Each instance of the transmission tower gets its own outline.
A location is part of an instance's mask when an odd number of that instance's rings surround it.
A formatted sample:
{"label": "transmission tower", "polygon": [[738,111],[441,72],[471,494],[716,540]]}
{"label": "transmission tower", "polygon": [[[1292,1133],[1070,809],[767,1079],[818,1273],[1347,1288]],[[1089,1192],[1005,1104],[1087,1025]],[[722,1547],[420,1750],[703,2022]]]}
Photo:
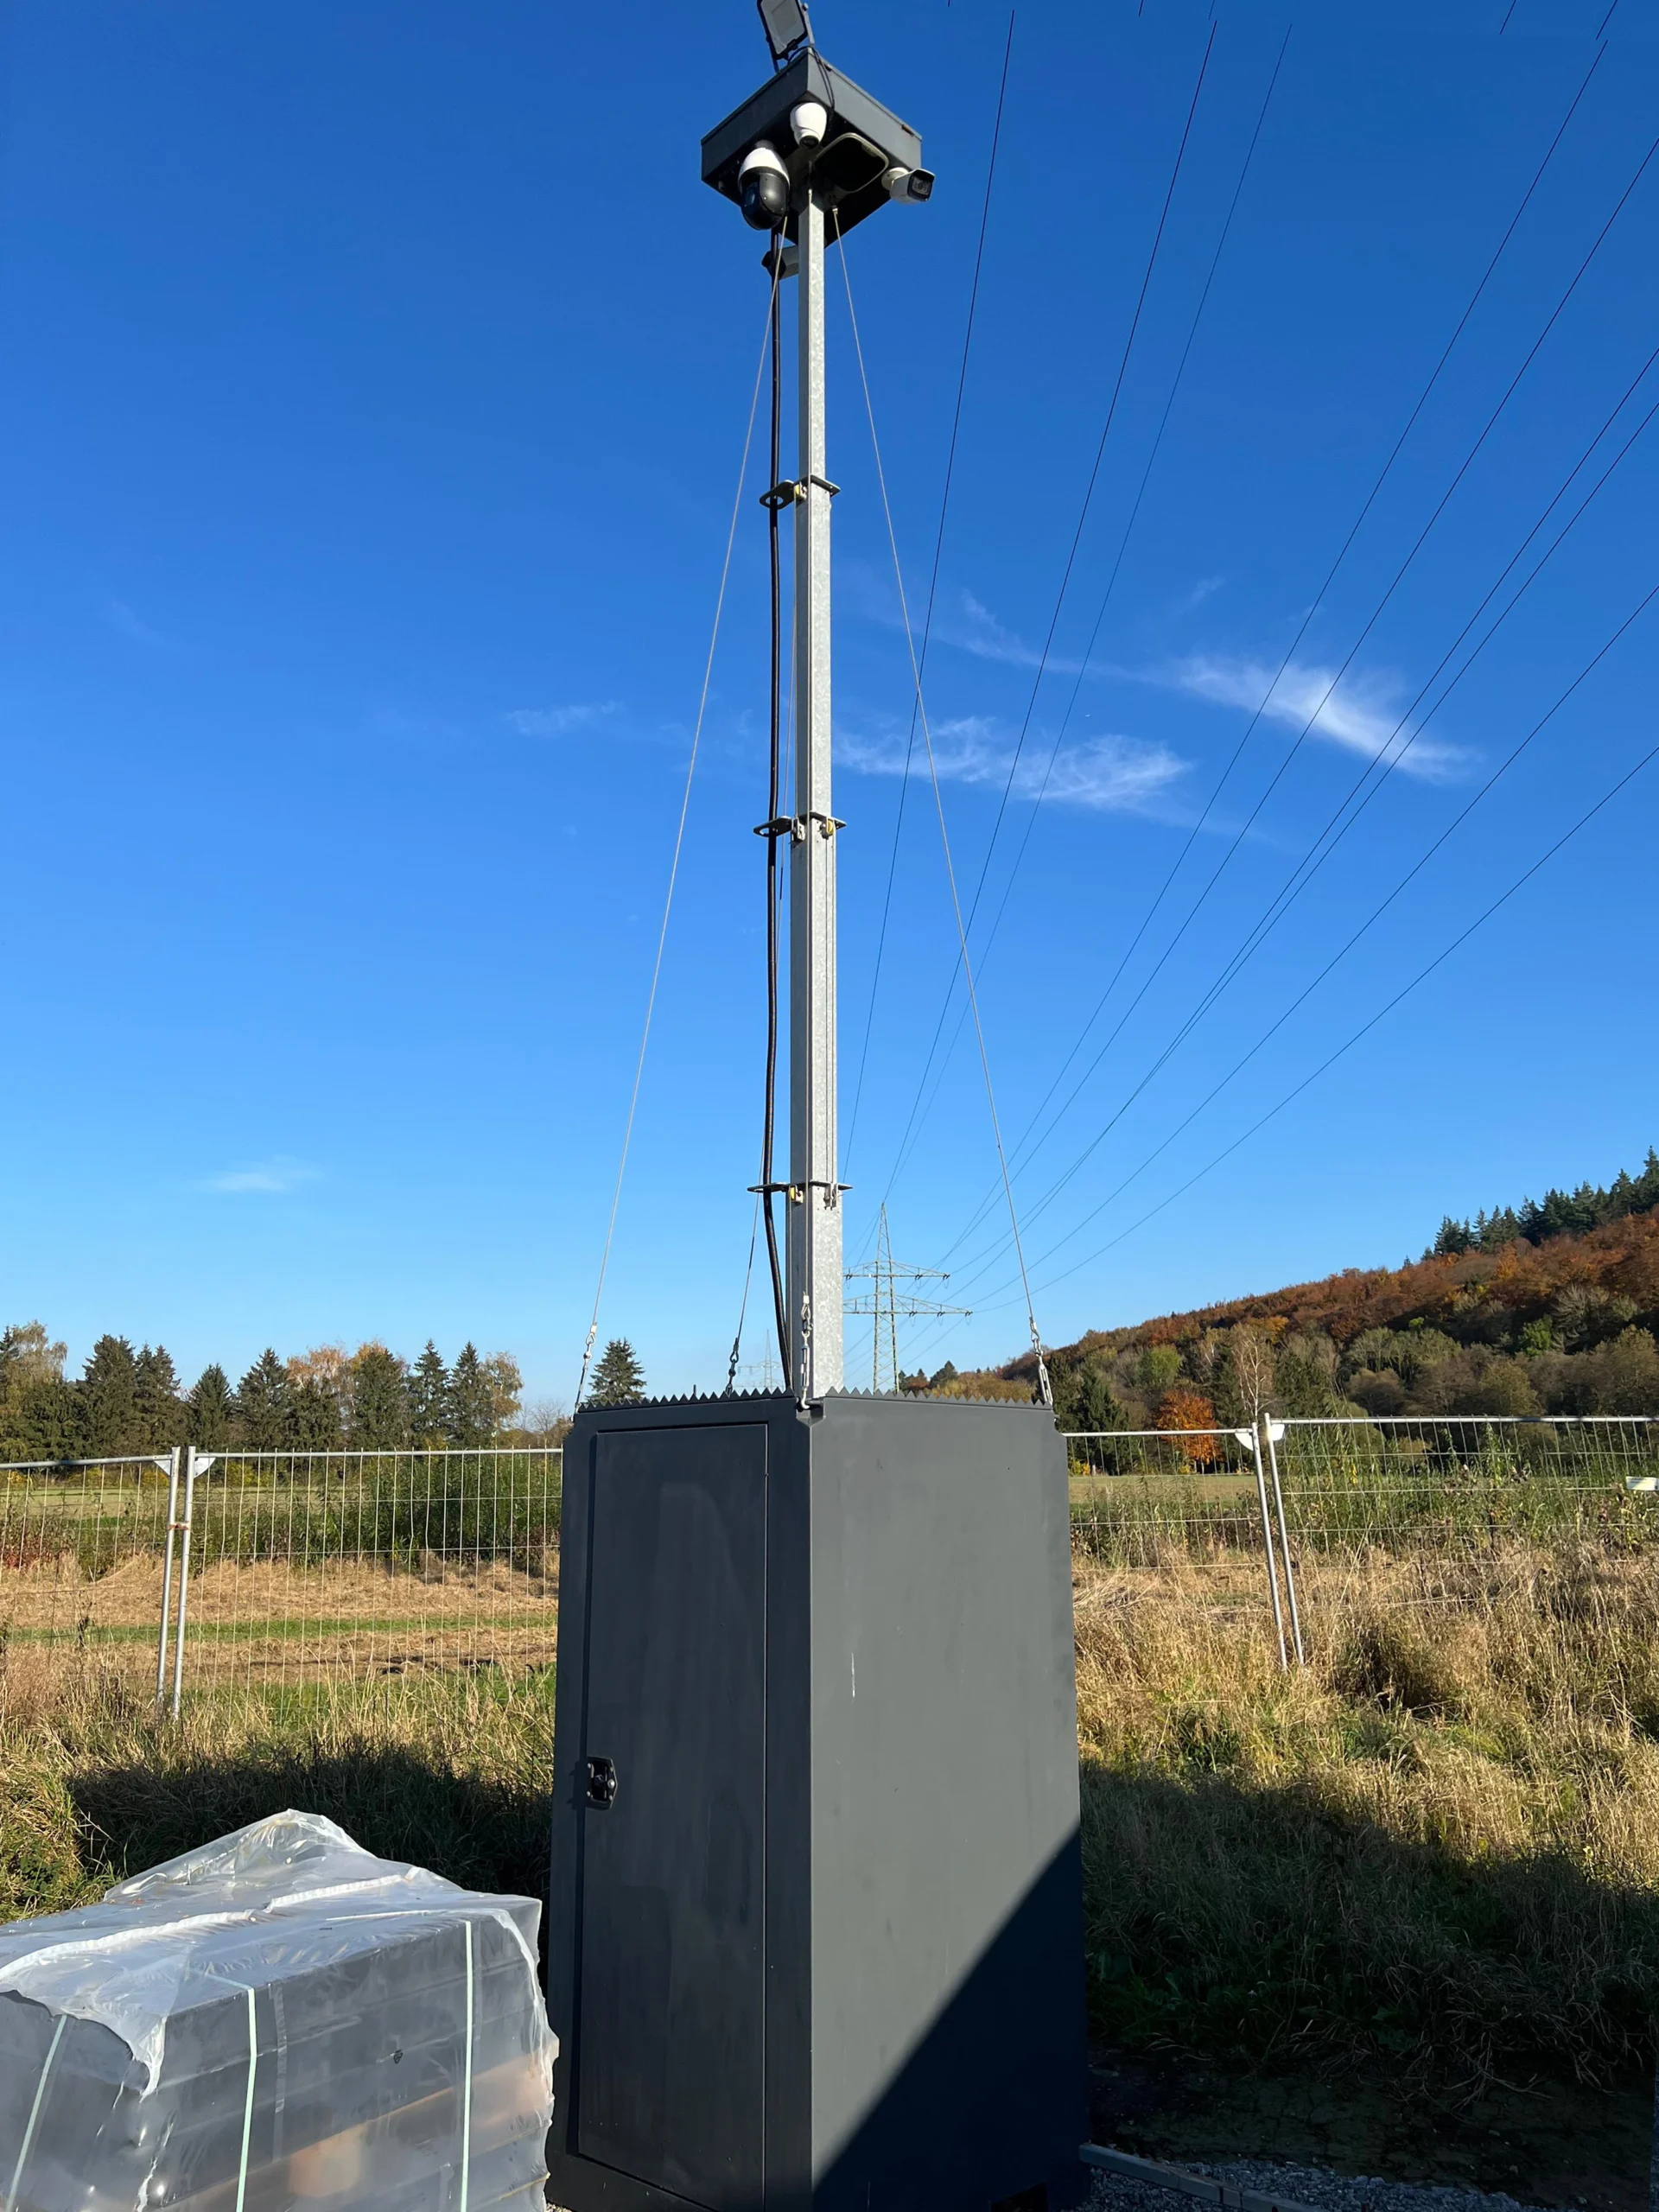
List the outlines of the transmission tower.
{"label": "transmission tower", "polygon": [[874,1259],[845,1272],[847,1281],[863,1280],[872,1283],[871,1294],[844,1300],[844,1313],[873,1315],[872,1389],[878,1393],[899,1390],[900,1380],[897,1323],[900,1315],[908,1318],[969,1314],[971,1310],[925,1299],[912,1293],[899,1294],[895,1287],[899,1279],[912,1283],[926,1280],[949,1281],[948,1270],[899,1266],[893,1259],[885,1202],[880,1211]]}

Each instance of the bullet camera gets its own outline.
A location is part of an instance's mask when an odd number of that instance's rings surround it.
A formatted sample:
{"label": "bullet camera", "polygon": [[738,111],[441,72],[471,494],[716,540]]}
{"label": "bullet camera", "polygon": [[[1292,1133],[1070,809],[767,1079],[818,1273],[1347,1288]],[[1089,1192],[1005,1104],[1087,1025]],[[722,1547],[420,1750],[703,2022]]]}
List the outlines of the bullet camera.
{"label": "bullet camera", "polygon": [[931,197],[935,180],[933,173],[919,168],[912,169],[899,164],[892,164],[882,173],[880,182],[891,199],[899,201],[924,202]]}
{"label": "bullet camera", "polygon": [[788,211],[791,187],[787,170],[772,146],[763,142],[753,146],[745,156],[740,167],[738,179],[740,206],[746,221],[756,230],[774,231],[784,222]]}

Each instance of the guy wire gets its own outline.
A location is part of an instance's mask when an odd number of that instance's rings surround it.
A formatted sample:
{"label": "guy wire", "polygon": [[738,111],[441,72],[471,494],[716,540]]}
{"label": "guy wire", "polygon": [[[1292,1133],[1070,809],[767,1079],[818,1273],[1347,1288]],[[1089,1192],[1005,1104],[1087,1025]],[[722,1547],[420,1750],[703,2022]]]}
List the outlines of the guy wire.
{"label": "guy wire", "polygon": [[[837,241],[852,333],[872,442],[873,453],[914,686],[918,715],[924,739],[960,950],[961,964],[973,1019],[996,1152],[1003,1183],[1014,1243],[1022,1280],[1026,1272],[1018,1217],[1012,1192],[945,817],[918,660],[852,292],[843,237]],[[1037,1373],[1039,1403],[1052,1411],[1053,1403],[1051,1379],[1027,1284],[1027,1316]]]}
{"label": "guy wire", "polygon": [[572,1410],[580,1408],[598,1328],[598,1318],[613,1239],[672,906],[728,578],[772,324],[776,321],[776,277],[752,395],[696,714],[642,1031],[588,1333]]}
{"label": "guy wire", "polygon": [[[1011,8],[995,111],[958,378],[918,665],[925,671],[927,656],[974,331],[1008,74],[1015,16]],[[889,860],[888,872],[853,1104],[842,1165],[849,1167],[855,1135],[890,914],[902,826],[916,735],[916,710],[912,708]]]}

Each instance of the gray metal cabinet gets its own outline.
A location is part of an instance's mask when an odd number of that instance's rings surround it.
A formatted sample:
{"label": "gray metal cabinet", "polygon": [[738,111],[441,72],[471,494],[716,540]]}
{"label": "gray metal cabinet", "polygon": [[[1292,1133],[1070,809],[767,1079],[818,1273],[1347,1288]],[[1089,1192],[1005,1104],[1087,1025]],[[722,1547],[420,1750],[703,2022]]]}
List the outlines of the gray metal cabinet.
{"label": "gray metal cabinet", "polygon": [[1052,1419],[1033,1408],[845,1397],[804,1412],[779,1396],[584,1411],[566,1446],[549,1966],[549,2004],[561,2044],[551,2159],[554,2200],[576,2212],[696,2206],[709,2212],[969,2212],[1003,2203],[1059,2208],[1087,2193],[1076,2152],[1087,2130],[1067,1472]]}

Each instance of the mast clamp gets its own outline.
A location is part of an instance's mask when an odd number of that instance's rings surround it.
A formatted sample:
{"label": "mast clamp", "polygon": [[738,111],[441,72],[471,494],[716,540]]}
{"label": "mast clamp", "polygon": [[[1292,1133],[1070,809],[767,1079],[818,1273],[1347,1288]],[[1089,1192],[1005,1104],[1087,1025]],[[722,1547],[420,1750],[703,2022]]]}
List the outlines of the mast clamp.
{"label": "mast clamp", "polygon": [[838,495],[841,487],[825,478],[814,474],[803,480],[784,480],[759,496],[759,504],[773,511],[780,510],[807,498],[810,488],[815,486],[827,493],[832,498]]}
{"label": "mast clamp", "polygon": [[750,1192],[766,1196],[783,1195],[792,1204],[801,1204],[809,1192],[819,1189],[826,1193],[825,1205],[831,1209],[838,1206],[841,1196],[852,1188],[850,1185],[834,1183],[820,1179],[812,1179],[804,1184],[797,1182],[772,1182],[747,1186]]}
{"label": "mast clamp", "polygon": [[787,835],[793,843],[805,842],[810,823],[817,823],[822,838],[830,839],[842,828],[847,826],[844,819],[820,812],[814,811],[801,817],[777,817],[766,823],[754,826],[753,834],[774,839]]}

